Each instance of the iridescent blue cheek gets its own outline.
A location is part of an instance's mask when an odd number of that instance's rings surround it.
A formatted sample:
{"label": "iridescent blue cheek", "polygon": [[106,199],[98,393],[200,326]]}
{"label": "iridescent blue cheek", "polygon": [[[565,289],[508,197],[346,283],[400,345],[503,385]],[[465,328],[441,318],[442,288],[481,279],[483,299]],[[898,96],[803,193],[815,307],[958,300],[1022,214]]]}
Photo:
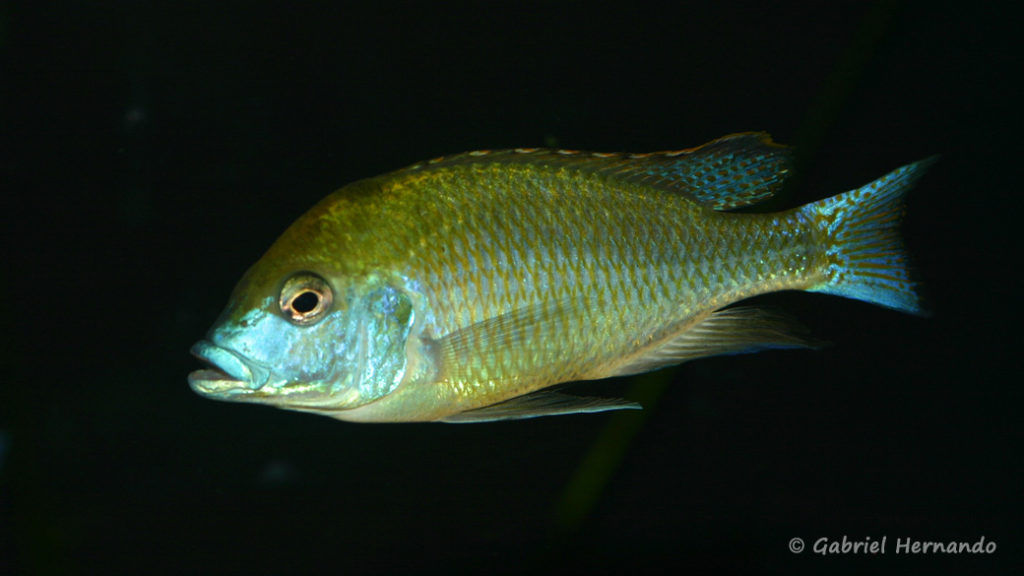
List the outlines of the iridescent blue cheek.
{"label": "iridescent blue cheek", "polygon": [[377,285],[338,301],[323,317],[312,323],[297,323],[279,313],[277,300],[267,298],[262,306],[241,314],[228,312],[208,334],[208,340],[195,345],[194,353],[214,368],[196,372],[192,378],[193,387],[205,394],[225,399],[266,403],[299,409],[352,408],[380,399],[396,389],[406,376],[407,344],[415,317],[409,296],[403,291],[387,285]]}
{"label": "iridescent blue cheek", "polygon": [[379,398],[393,391],[401,382],[404,377],[407,360],[406,346],[415,317],[410,299],[406,293],[389,286],[385,286],[371,292],[361,299],[362,325],[364,329],[367,355],[360,378],[360,396],[364,398]]}

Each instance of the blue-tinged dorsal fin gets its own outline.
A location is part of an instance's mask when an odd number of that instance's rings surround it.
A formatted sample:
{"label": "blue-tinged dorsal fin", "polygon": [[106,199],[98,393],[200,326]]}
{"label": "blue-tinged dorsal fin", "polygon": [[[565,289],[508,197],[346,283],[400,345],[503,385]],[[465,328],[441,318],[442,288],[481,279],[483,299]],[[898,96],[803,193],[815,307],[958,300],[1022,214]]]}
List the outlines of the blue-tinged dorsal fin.
{"label": "blue-tinged dorsal fin", "polygon": [[637,161],[635,165],[627,165],[614,171],[616,175],[630,181],[638,181],[687,194],[715,210],[730,210],[756,204],[773,196],[781,187],[791,170],[792,154],[790,148],[773,142],[767,132],[728,135],[692,149],[629,156]]}
{"label": "blue-tinged dorsal fin", "polygon": [[715,210],[729,210],[752,205],[770,198],[778,191],[791,170],[791,151],[788,147],[774,143],[766,132],[750,132],[728,135],[694,148],[646,153],[605,153],[539,148],[522,148],[503,150],[483,150],[437,158],[411,166],[400,172],[427,171],[449,167],[488,164],[508,164],[544,166],[578,170],[602,175],[611,179],[640,184],[675,193],[681,193]]}

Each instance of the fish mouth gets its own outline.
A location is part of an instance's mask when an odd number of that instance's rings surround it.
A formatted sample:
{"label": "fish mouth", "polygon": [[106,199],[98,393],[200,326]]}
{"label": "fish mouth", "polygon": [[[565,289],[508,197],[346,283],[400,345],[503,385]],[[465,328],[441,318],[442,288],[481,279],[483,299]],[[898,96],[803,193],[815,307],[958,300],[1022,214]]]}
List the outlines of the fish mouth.
{"label": "fish mouth", "polygon": [[190,350],[191,354],[209,365],[209,367],[191,372],[188,376],[190,387],[196,392],[204,396],[223,397],[257,393],[269,380],[269,371],[249,360],[232,350],[219,346],[207,340],[202,340],[193,345]]}

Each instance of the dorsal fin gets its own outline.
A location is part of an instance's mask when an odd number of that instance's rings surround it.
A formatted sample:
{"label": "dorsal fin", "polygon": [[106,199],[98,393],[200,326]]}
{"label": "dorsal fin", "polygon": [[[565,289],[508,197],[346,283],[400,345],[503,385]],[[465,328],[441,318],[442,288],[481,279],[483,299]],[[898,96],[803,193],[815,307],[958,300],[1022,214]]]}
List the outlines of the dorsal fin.
{"label": "dorsal fin", "polygon": [[631,180],[637,180],[691,194],[698,201],[716,210],[728,210],[753,205],[771,197],[780,189],[791,169],[792,154],[790,148],[774,143],[768,133],[741,133],[723,137],[691,150],[648,154],[636,168],[627,166],[620,174]]}
{"label": "dorsal fin", "polygon": [[681,193],[715,210],[729,210],[752,205],[769,198],[778,191],[791,169],[791,152],[788,147],[774,143],[768,134],[751,132],[729,135],[694,148],[638,154],[586,152],[582,151],[538,148],[522,148],[503,150],[483,150],[437,158],[408,167],[403,171],[424,171],[448,167],[490,163],[523,164],[573,169],[599,174],[612,179],[642,184],[674,193]]}

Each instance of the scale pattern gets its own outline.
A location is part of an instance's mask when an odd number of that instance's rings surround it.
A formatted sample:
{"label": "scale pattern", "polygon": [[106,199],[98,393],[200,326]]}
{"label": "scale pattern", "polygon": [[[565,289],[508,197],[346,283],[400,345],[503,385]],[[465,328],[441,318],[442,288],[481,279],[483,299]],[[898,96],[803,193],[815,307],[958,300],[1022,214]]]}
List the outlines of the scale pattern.
{"label": "scale pattern", "polygon": [[510,398],[560,382],[613,375],[618,364],[679,332],[689,323],[720,307],[761,292],[806,286],[812,280],[811,260],[816,259],[815,240],[798,212],[765,216],[718,213],[683,196],[641,185],[612,181],[583,171],[533,165],[478,162],[441,168],[416,177],[415,187],[432,189],[430,200],[419,207],[421,236],[415,243],[429,248],[429,256],[411,261],[406,276],[420,278],[430,303],[430,337],[453,342],[454,352],[447,358],[445,378],[457,398]]}

